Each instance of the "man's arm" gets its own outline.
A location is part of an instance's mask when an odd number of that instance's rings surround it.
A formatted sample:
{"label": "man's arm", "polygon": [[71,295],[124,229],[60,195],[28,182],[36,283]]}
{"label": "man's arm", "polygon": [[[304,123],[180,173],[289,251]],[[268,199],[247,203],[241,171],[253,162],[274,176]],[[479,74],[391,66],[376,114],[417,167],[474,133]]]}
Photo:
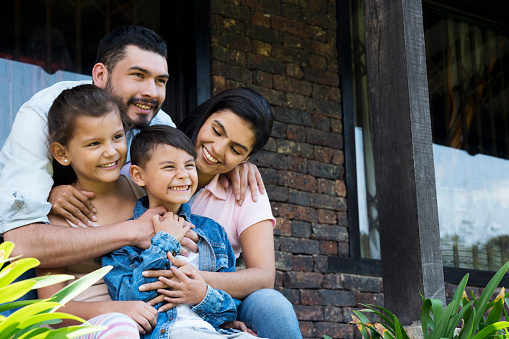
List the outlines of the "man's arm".
{"label": "man's arm", "polygon": [[13,242],[15,245],[12,256],[21,255],[25,257],[35,257],[41,262],[40,267],[59,267],[66,266],[92,259],[127,245],[135,246],[141,248],[148,248],[154,233],[152,222],[152,217],[157,214],[161,215],[166,212],[163,206],[148,210],[138,219],[97,227],[79,228],[40,224],[32,224],[16,228],[5,233],[4,240]]}

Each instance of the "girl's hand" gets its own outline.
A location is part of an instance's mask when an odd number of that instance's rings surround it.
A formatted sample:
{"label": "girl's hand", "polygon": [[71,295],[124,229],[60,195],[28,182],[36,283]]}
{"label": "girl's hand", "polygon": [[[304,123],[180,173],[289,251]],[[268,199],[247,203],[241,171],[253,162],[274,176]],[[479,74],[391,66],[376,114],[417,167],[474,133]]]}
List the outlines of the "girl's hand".
{"label": "girl's hand", "polygon": [[241,206],[245,198],[246,191],[249,185],[253,201],[257,201],[258,195],[258,189],[261,194],[264,194],[265,190],[264,184],[260,173],[256,165],[246,162],[238,165],[229,172],[221,175],[220,179],[224,187],[227,188],[231,181],[237,203]]}
{"label": "girl's hand", "polygon": [[159,277],[159,280],[163,282],[169,289],[159,289],[157,292],[165,296],[164,300],[170,303],[197,305],[205,298],[207,291],[207,285],[197,270],[193,270],[184,274],[178,270],[175,266],[171,266],[171,270],[176,277],[180,279],[180,282],[173,281],[164,277]]}
{"label": "girl's hand", "polygon": [[48,197],[48,201],[52,206],[50,213],[58,215],[81,227],[92,226],[92,222],[97,221],[97,217],[95,216],[96,210],[94,206],[89,199],[94,196],[94,192],[81,191],[70,185],[63,185],[52,188]]}
{"label": "girl's hand", "polygon": [[229,329],[227,328],[239,329],[243,332],[246,332],[256,337],[257,337],[257,333],[251,329],[246,326],[244,322],[236,320],[234,321],[222,324],[221,327],[224,328]]}
{"label": "girl's hand", "polygon": [[136,322],[138,327],[139,332],[143,334],[151,332],[155,327],[157,323],[157,313],[156,309],[149,304],[141,301],[113,301],[108,303],[107,303],[103,313],[116,312],[124,314],[128,316]]}
{"label": "girl's hand", "polygon": [[153,218],[153,224],[155,233],[160,231],[165,232],[173,236],[180,242],[184,237],[190,229],[190,223],[185,223],[185,219],[178,216],[179,215],[169,212],[161,219],[157,214]]}

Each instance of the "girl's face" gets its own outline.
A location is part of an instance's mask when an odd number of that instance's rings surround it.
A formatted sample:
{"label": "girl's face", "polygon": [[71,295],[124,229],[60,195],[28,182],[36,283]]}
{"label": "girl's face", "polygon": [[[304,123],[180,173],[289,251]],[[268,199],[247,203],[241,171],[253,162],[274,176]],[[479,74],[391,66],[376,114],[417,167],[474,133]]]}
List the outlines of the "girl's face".
{"label": "girl's face", "polygon": [[255,141],[255,135],[246,121],[229,110],[223,110],[213,114],[208,118],[199,131],[197,137],[195,145],[197,154],[196,164],[198,171],[204,174],[214,175],[228,172],[242,162],[247,160]]}
{"label": "girl's face", "polygon": [[120,170],[125,163],[127,152],[127,147],[124,129],[117,109],[101,117],[79,116],[76,121],[75,130],[73,136],[65,148],[65,152],[71,165],[75,172],[79,181],[89,181],[112,182],[117,180],[120,174]]}

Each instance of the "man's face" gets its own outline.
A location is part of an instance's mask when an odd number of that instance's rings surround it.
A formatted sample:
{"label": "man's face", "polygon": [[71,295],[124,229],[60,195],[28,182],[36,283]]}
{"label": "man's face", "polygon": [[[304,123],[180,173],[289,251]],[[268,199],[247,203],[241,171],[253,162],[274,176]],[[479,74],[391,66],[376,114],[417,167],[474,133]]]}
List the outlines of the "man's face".
{"label": "man's face", "polygon": [[168,73],[167,61],[164,57],[156,53],[144,50],[132,45],[128,45],[125,50],[125,56],[108,75],[105,88],[110,93],[119,98],[128,117],[137,129],[141,129],[147,126],[158,111],[164,101],[166,93],[166,85],[169,76]]}

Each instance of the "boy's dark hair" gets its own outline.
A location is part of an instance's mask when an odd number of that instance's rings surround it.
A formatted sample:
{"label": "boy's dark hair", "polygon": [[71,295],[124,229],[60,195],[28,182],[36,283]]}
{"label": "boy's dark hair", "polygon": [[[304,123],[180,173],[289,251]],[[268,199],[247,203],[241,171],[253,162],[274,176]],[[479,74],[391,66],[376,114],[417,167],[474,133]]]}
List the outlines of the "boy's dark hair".
{"label": "boy's dark hair", "polygon": [[[90,84],[77,86],[63,91],[54,101],[48,112],[48,143],[58,142],[65,147],[74,135],[77,117],[83,116],[94,117],[101,117],[113,111],[117,111],[126,130],[126,124],[123,118],[124,114],[121,113],[118,105],[114,97],[104,90],[95,86]],[[63,166],[55,160],[53,160],[54,178],[54,186],[65,184],[70,184],[76,180],[76,175],[71,166]]]}
{"label": "boy's dark hair", "polygon": [[178,127],[195,143],[199,131],[205,122],[212,114],[225,110],[229,110],[247,122],[255,135],[255,141],[249,156],[255,153],[265,145],[269,138],[271,133],[273,121],[273,115],[272,108],[264,98],[257,92],[248,88],[232,88],[224,91],[205,101],[195,110],[193,114],[187,116]]}
{"label": "boy's dark hair", "polygon": [[150,159],[155,148],[160,145],[168,145],[184,151],[191,155],[194,159],[197,156],[196,151],[190,140],[182,131],[167,125],[152,125],[143,129],[133,138],[130,149],[131,161],[132,164],[144,168]]}
{"label": "boy's dark hair", "polygon": [[128,45],[133,45],[143,50],[156,53],[167,59],[167,46],[165,41],[157,34],[153,31],[145,27],[130,25],[124,25],[108,34],[100,40],[95,63],[103,63],[109,72],[112,72],[120,60],[121,61],[125,56],[125,50]]}

